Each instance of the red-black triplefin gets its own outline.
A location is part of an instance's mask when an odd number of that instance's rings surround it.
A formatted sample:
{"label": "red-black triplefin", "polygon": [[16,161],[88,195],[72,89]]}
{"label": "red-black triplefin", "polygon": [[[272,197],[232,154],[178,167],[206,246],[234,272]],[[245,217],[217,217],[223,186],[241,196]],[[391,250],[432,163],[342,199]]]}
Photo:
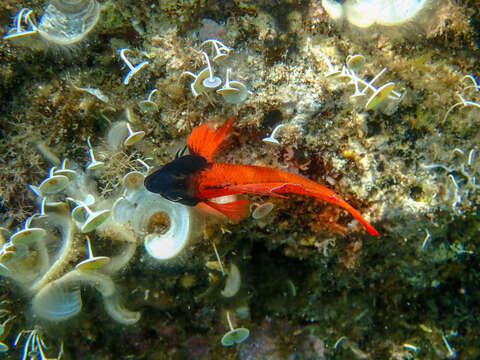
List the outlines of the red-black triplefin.
{"label": "red-black triplefin", "polygon": [[268,167],[214,162],[212,156],[223,141],[231,128],[233,121],[233,117],[216,130],[204,123],[194,128],[188,139],[187,143],[190,155],[177,154],[175,159],[146,177],[145,182],[146,189],[154,193],[158,193],[169,200],[192,206],[202,203],[222,213],[233,221],[238,221],[249,212],[249,201],[244,199],[222,204],[209,200],[218,197],[236,194],[254,194],[279,196],[290,193],[311,196],[342,207],[361,223],[371,235],[379,235],[376,229],[366,221],[358,211],[333,191],[324,185],[315,182],[297,174]]}

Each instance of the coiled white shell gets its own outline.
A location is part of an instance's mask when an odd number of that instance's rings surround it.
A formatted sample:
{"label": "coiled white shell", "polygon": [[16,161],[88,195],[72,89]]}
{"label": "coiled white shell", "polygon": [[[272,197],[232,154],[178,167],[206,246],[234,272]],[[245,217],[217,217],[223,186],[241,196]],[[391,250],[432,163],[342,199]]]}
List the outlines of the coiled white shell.
{"label": "coiled white shell", "polygon": [[113,210],[113,216],[116,221],[128,226],[137,234],[144,234],[144,245],[148,254],[158,260],[167,260],[176,257],[196,233],[198,228],[195,217],[191,214],[190,208],[184,205],[166,200],[157,194],[151,193],[143,188],[137,192],[127,194],[126,198],[119,199],[114,205]]}
{"label": "coiled white shell", "polygon": [[345,16],[348,22],[358,27],[365,28],[375,24],[387,26],[395,26],[409,21],[417,15],[426,6],[427,0],[347,0],[342,6],[338,0],[322,0],[322,4],[329,15],[335,20],[339,20]]}
{"label": "coiled white shell", "polygon": [[[138,205],[133,222],[135,231],[147,233],[144,239],[144,246],[149,255],[159,260],[166,260],[177,256],[189,241],[192,223],[189,208],[181,204],[169,201],[156,194],[149,193],[145,189],[142,193],[142,200]],[[157,231],[159,226],[154,224],[164,217],[167,222],[165,231]]]}
{"label": "coiled white shell", "polygon": [[38,24],[38,33],[46,40],[61,45],[67,46],[81,41],[95,26],[99,20],[100,12],[100,7],[96,0],[53,0],[46,8]]}

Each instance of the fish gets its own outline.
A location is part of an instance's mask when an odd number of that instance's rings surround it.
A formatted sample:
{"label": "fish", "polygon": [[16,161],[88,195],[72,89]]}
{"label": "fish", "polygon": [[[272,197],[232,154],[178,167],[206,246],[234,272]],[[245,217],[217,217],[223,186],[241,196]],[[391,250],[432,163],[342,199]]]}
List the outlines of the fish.
{"label": "fish", "polygon": [[[243,199],[222,203],[216,202],[215,198],[231,195],[244,194],[266,195],[287,198],[286,194],[293,194],[310,196],[345,209],[357,220],[361,223],[369,234],[378,236],[379,232],[352,206],[331,189],[326,186],[295,173],[264,166],[215,162],[213,158],[219,147],[224,141],[234,121],[233,116],[215,130],[212,125],[205,122],[193,129],[187,140],[187,145],[181,152],[177,152],[175,159],[146,176],[144,183],[146,189],[151,192],[156,193],[169,200],[189,206],[203,205],[221,213],[234,222],[238,222],[249,213],[249,199]],[[187,147],[190,154],[184,154]]]}

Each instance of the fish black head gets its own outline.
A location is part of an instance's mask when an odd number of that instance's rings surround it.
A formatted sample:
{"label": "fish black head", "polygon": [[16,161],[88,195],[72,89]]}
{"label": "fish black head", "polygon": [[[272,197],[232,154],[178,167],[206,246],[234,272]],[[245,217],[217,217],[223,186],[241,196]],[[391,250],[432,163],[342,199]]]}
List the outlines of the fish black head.
{"label": "fish black head", "polygon": [[169,200],[190,206],[196,205],[201,200],[195,197],[195,190],[192,186],[191,180],[193,175],[207,167],[208,163],[204,157],[196,155],[187,155],[176,158],[162,167],[146,177],[144,183],[146,189],[151,192],[159,194]]}

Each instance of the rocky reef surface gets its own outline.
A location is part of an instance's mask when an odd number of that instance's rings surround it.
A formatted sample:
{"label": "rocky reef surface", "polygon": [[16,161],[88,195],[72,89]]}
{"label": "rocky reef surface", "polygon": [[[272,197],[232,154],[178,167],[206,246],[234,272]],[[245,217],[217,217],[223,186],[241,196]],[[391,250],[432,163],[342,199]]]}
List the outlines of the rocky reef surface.
{"label": "rocky reef surface", "polygon": [[[447,358],[474,359],[480,357],[479,315],[479,201],[480,75],[478,66],[480,22],[479,1],[440,0],[411,2],[424,6],[417,12],[389,8],[412,17],[396,21],[379,18],[365,26],[356,17],[358,1],[317,1],[128,1],[59,0],[50,2],[0,0],[0,31],[5,35],[0,44],[0,227],[0,349],[7,359],[51,357],[70,359],[442,359]],[[205,120],[219,125],[234,115],[233,131],[217,156],[218,161],[268,166],[294,172],[331,187],[365,216],[381,234],[372,238],[346,211],[310,198],[291,195],[288,199],[250,196],[252,215],[236,224],[194,209],[172,209],[167,201],[151,197],[141,185],[150,169],[170,162],[183,147],[191,130]],[[166,255],[154,243],[176,225],[189,227],[181,246]],[[59,30],[54,27],[61,11],[72,26]],[[241,329],[249,329],[249,337],[241,338]],[[75,11],[62,10],[64,2]],[[216,76],[222,84],[212,85]]]}

